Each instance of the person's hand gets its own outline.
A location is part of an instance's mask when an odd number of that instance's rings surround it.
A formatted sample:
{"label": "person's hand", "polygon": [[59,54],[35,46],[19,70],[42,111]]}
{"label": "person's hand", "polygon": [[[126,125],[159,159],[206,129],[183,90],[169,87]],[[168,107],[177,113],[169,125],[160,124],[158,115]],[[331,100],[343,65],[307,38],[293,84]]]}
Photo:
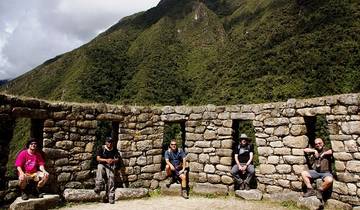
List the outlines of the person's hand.
{"label": "person's hand", "polygon": [[21,172],[19,172],[19,180],[23,181],[23,179],[24,181],[26,177],[25,173]]}
{"label": "person's hand", "polygon": [[175,171],[175,167],[172,165],[170,165],[170,167],[171,171]]}
{"label": "person's hand", "polygon": [[43,172],[45,177],[48,177],[49,175],[49,174],[45,169]]}
{"label": "person's hand", "polygon": [[183,174],[185,170],[183,169],[179,171],[179,174]]}

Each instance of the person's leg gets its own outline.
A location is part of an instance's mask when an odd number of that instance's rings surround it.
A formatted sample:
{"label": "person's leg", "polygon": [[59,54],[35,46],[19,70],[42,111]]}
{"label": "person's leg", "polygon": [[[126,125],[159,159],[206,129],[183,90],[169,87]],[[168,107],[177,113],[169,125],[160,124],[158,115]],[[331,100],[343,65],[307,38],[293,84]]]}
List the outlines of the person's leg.
{"label": "person's leg", "polygon": [[108,168],[106,168],[107,180],[107,184],[108,194],[109,202],[110,204],[114,204],[115,200],[115,180],[114,169]]}
{"label": "person's leg", "polygon": [[41,192],[41,190],[43,187],[47,182],[49,178],[48,174],[46,174],[40,171],[39,170],[36,174],[35,180],[39,180],[37,184],[36,191],[37,196],[40,198],[42,198],[44,195],[45,194]]}
{"label": "person's leg", "polygon": [[318,173],[314,170],[310,170],[308,171],[304,171],[301,173],[303,180],[303,181],[307,188],[307,192],[305,193],[304,193],[303,197],[307,197],[314,196],[316,195],[316,191],[314,191],[311,184],[311,180],[315,180],[315,179],[319,178],[319,173]]}
{"label": "person's leg", "polygon": [[244,182],[245,184],[245,189],[248,190],[250,189],[250,182],[254,176],[255,172],[255,170],[254,165],[251,164],[247,166],[246,171],[247,175],[246,173],[246,178]]}
{"label": "person's leg", "polygon": [[183,198],[188,199],[188,195],[186,185],[186,175],[184,174],[180,174],[179,177],[181,180],[181,185],[182,189],[181,193],[182,197],[185,197]]}
{"label": "person's leg", "polygon": [[243,190],[244,186],[243,184],[243,180],[240,175],[240,173],[239,175],[240,171],[236,163],[232,168],[231,171],[231,173],[235,181],[235,185],[236,185],[241,189],[239,190]]}
{"label": "person's leg", "polygon": [[167,176],[167,177],[171,177],[172,174],[171,169],[169,165],[166,165],[165,169]]}
{"label": "person's leg", "polygon": [[325,175],[324,179],[323,177],[323,182],[320,188],[318,189],[323,192],[329,189],[330,189],[330,186],[331,188],[333,182],[333,178],[331,174],[329,175]]}
{"label": "person's leg", "polygon": [[28,183],[28,178],[26,174],[25,174],[21,176],[19,176],[19,186],[21,193],[21,198],[24,200],[28,200],[29,198],[29,197],[26,191],[26,187]]}
{"label": "person's leg", "polygon": [[105,167],[103,164],[98,164],[97,167],[97,169],[95,183],[95,187],[94,191],[99,194],[102,189],[104,183]]}

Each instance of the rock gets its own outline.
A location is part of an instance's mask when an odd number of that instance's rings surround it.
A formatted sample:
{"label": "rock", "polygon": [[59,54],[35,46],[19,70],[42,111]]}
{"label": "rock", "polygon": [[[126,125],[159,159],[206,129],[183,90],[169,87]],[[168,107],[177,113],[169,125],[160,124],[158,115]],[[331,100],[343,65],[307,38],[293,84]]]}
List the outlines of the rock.
{"label": "rock", "polygon": [[297,206],[300,208],[306,208],[312,210],[316,210],[321,209],[323,205],[322,204],[320,200],[315,197],[317,196],[310,196],[312,197],[303,198],[305,197],[300,197],[297,202]]}
{"label": "rock", "polygon": [[236,190],[235,193],[236,197],[239,197],[246,200],[261,200],[263,195],[260,191],[256,189],[251,189],[253,190]]}
{"label": "rock", "polygon": [[25,201],[23,200],[19,197],[11,204],[9,209],[12,210],[25,210],[44,209],[48,209],[56,207],[60,202],[60,196],[58,195],[45,195],[44,198],[42,198],[30,199]]}
{"label": "rock", "polygon": [[286,136],[283,140],[284,145],[289,147],[296,148],[305,148],[308,144],[308,137],[304,135],[300,136],[295,136],[297,137],[291,136]]}
{"label": "rock", "polygon": [[287,201],[292,201],[297,202],[300,196],[300,193],[292,191],[288,191],[290,192],[284,192],[278,193],[268,194],[265,196],[264,194],[264,198],[268,199],[272,201],[280,202]]}
{"label": "rock", "polygon": [[148,197],[149,195],[149,190],[145,188],[117,188],[115,191],[115,200],[121,200],[130,199],[141,198]]}
{"label": "rock", "polygon": [[351,122],[346,122],[342,123],[341,128],[343,132],[343,133],[348,134],[360,134],[360,122],[358,121],[355,121]]}
{"label": "rock", "polygon": [[207,195],[227,195],[228,193],[228,189],[226,186],[219,184],[200,183],[199,183],[195,183],[193,188],[193,192],[196,194]]}
{"label": "rock", "polygon": [[65,189],[64,193],[63,194],[65,200],[69,202],[83,202],[96,201],[100,201],[105,195],[105,191],[103,191],[99,194],[97,194],[91,189]]}
{"label": "rock", "polygon": [[338,209],[347,210],[351,210],[353,209],[351,205],[334,199],[331,199],[327,200],[327,201],[325,205],[325,209]]}

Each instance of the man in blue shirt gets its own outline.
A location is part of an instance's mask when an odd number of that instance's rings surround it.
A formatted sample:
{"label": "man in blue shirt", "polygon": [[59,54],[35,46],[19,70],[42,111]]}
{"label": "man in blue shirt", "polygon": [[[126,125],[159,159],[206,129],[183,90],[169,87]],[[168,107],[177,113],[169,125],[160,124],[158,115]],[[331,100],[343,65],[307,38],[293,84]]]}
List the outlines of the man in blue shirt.
{"label": "man in blue shirt", "polygon": [[172,178],[171,182],[166,186],[169,187],[171,183],[177,182],[175,181],[179,179],[181,180],[182,191],[181,195],[186,199],[188,199],[188,194],[186,188],[186,180],[185,169],[186,161],[185,154],[183,150],[177,148],[177,143],[175,139],[172,139],[170,143],[169,149],[165,152],[166,170],[167,176]]}

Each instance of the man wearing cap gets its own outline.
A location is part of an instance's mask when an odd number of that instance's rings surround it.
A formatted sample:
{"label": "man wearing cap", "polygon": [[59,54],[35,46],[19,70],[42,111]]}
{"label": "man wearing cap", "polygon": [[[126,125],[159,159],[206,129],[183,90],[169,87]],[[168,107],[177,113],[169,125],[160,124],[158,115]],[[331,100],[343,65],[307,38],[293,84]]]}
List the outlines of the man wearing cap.
{"label": "man wearing cap", "polygon": [[[240,190],[249,190],[250,188],[250,182],[253,177],[255,173],[255,171],[253,163],[253,159],[254,149],[252,144],[249,144],[250,139],[248,138],[246,134],[241,134],[240,139],[239,137],[240,142],[238,146],[236,148],[234,158],[236,163],[232,168],[231,173],[235,179],[235,183],[238,185]],[[242,178],[246,177],[245,180]]]}
{"label": "man wearing cap", "polygon": [[22,150],[18,155],[15,162],[15,165],[17,169],[19,178],[19,185],[21,192],[21,199],[25,200],[29,199],[28,192],[26,188],[30,181],[34,181],[37,182],[36,188],[36,192],[39,198],[43,197],[44,193],[41,193],[41,189],[45,184],[48,180],[49,174],[45,169],[45,163],[44,159],[41,154],[38,150],[38,141],[34,138],[30,138],[26,145],[26,149]]}
{"label": "man wearing cap", "polygon": [[115,202],[115,187],[114,174],[116,165],[119,160],[119,155],[118,151],[113,145],[113,141],[111,137],[107,137],[105,140],[105,145],[103,145],[97,150],[97,154],[96,159],[98,163],[95,183],[95,187],[94,191],[99,194],[103,188],[104,183],[105,185],[105,180],[107,181],[107,185],[106,187],[107,191],[107,195],[110,204],[114,204]]}

